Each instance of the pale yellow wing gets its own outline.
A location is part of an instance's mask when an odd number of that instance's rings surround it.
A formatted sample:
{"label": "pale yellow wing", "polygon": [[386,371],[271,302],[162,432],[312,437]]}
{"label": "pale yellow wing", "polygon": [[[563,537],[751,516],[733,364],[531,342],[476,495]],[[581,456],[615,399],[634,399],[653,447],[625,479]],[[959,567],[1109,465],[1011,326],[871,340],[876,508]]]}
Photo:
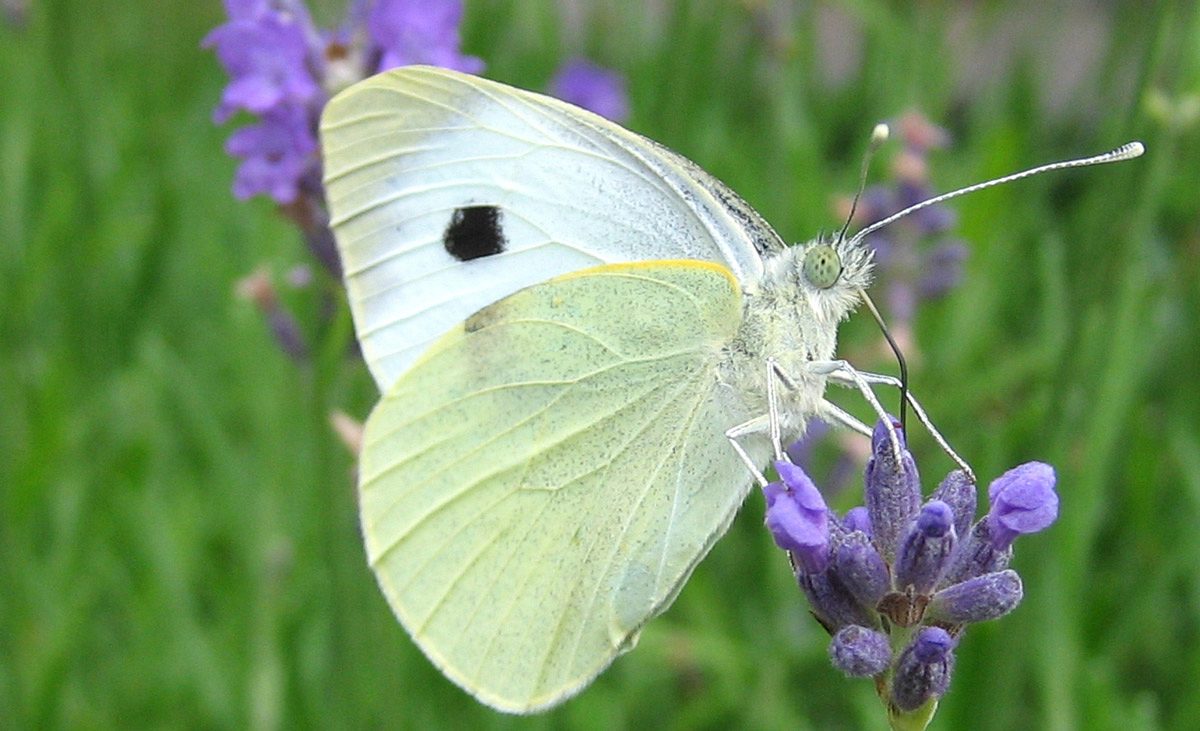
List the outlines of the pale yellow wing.
{"label": "pale yellow wing", "polygon": [[592,268],[522,290],[480,311],[434,345],[390,390],[368,420],[361,464],[361,516],[370,562],[395,613],[430,659],[458,684],[484,702],[512,713],[547,708],[575,693],[633,643],[642,625],[671,602],[692,569],[724,531],[749,488],[749,477],[722,433],[741,418],[735,396],[717,382],[717,363],[741,320],[741,293],[731,274],[721,265],[692,261],[659,261]]}

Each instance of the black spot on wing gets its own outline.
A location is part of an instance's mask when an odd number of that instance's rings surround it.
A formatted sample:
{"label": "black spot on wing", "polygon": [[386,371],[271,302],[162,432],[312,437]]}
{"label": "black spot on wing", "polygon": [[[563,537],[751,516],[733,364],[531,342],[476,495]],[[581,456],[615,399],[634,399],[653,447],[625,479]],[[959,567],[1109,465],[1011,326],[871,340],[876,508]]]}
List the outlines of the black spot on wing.
{"label": "black spot on wing", "polygon": [[455,210],[443,236],[443,244],[449,254],[460,261],[467,261],[500,253],[505,250],[507,242],[502,231],[500,209],[495,206],[467,206]]}

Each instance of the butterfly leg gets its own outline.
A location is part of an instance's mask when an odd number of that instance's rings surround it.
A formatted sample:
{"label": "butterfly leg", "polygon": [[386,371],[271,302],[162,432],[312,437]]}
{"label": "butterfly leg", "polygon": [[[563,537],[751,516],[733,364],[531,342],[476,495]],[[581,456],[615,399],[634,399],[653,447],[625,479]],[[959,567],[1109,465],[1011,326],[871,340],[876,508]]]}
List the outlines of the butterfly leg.
{"label": "butterfly leg", "polygon": [[[974,471],[952,448],[944,437],[934,425],[927,415],[927,413],[910,390],[905,389],[906,400],[912,408],[918,419],[939,446],[966,474],[971,481],[975,481]],[[884,385],[897,388],[901,386],[900,380],[892,376],[867,372],[858,372],[860,378],[870,384]],[[829,378],[840,385],[850,385],[840,380],[838,374],[831,374]]]}
{"label": "butterfly leg", "polygon": [[872,433],[871,428],[850,414],[828,400],[822,400],[817,417],[831,424],[837,424],[869,438]]}
{"label": "butterfly leg", "polygon": [[902,449],[896,429],[890,416],[884,409],[872,390],[868,381],[860,372],[847,362],[842,360],[808,362],[805,366],[812,374],[829,377],[835,384],[856,388],[868,403],[885,426],[897,461],[902,463]]}
{"label": "butterfly leg", "polygon": [[784,458],[782,443],[782,432],[778,389],[780,382],[789,389],[794,388],[794,384],[778,365],[777,361],[773,358],[767,358],[765,362],[766,372],[769,435],[775,459],[779,460]]}
{"label": "butterfly leg", "polygon": [[738,440],[742,437],[767,431],[770,439],[775,460],[784,459],[784,452],[782,446],[782,431],[778,390],[780,383],[786,388],[795,388],[794,382],[783,372],[773,357],[765,360],[767,392],[768,413],[733,427],[725,432],[734,449],[761,486],[766,486],[767,480],[742,446]]}
{"label": "butterfly leg", "polygon": [[743,437],[760,433],[769,428],[769,415],[763,415],[728,429],[725,434],[735,451],[742,460],[752,475],[762,488],[769,482],[738,440]]}

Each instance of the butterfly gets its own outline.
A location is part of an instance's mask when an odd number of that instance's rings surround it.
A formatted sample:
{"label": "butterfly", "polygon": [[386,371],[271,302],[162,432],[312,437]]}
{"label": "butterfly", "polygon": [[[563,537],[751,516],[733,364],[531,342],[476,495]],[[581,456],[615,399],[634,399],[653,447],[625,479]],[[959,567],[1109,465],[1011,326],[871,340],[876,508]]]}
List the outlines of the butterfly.
{"label": "butterfly", "polygon": [[577,693],[634,643],[647,621],[668,608],[693,570],[727,528],[767,460],[814,416],[870,432],[823,396],[827,382],[852,386],[883,414],[869,387],[896,379],[860,373],[835,357],[837,325],[855,309],[871,279],[872,255],[862,236],[822,238],[790,246],[736,193],[686,159],[658,144],[571,104],[459,72],[415,65],[383,73],[350,87],[328,103],[320,124],[327,196],[360,348],[382,395],[366,424],[359,469],[360,518],[368,560],[393,611],[422,651],[447,677],[484,703],[505,712],[526,713],[550,708]]}

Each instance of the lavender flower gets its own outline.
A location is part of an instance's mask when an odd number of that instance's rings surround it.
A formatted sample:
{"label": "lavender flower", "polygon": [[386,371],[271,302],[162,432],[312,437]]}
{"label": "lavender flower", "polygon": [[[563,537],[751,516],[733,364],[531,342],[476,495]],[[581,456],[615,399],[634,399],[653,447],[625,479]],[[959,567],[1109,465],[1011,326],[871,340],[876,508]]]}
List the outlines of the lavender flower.
{"label": "lavender flower", "polygon": [[948,504],[938,500],[932,500],[924,506],[910,527],[900,547],[896,560],[894,579],[895,588],[900,592],[911,591],[917,594],[928,594],[933,588],[942,574],[956,541],[956,536],[953,523],[954,516]]}
{"label": "lavender flower", "polygon": [[213,48],[231,79],[213,116],[217,122],[225,122],[239,109],[260,115],[281,105],[304,105],[317,97],[319,87],[309,68],[309,37],[311,33],[307,14],[300,5],[286,11],[271,8],[267,0],[225,0],[230,21],[212,31],[202,42],[202,46]]}
{"label": "lavender flower", "polygon": [[892,659],[889,638],[876,630],[856,625],[845,626],[835,634],[829,646],[829,653],[832,664],[847,675],[855,677],[871,677],[886,671]]}
{"label": "lavender flower", "polygon": [[953,639],[944,629],[937,627],[927,627],[918,632],[910,645],[903,650],[897,662],[892,682],[891,702],[900,711],[915,711],[931,699],[940,698],[948,689],[954,661],[953,654],[955,643]]}
{"label": "lavender flower", "polygon": [[926,617],[929,621],[955,625],[985,621],[998,618],[1013,610],[1023,597],[1023,584],[1015,571],[1005,570],[979,576],[948,587],[936,593],[932,598],[926,610]]}
{"label": "lavender flower", "polygon": [[434,65],[470,73],[479,73],[485,66],[481,59],[460,54],[458,27],[462,19],[463,7],[461,0],[376,0],[368,13],[366,23],[370,39],[377,48],[378,62],[373,70],[380,71],[405,65],[418,64]]}
{"label": "lavender flower", "polygon": [[859,531],[871,538],[872,532],[868,510],[865,506],[858,506],[849,510],[842,519],[842,525],[847,532]]}
{"label": "lavender flower", "polygon": [[902,462],[897,464],[889,433],[882,420],[875,427],[872,437],[873,456],[868,460],[865,481],[866,485],[865,500],[873,532],[873,539],[882,556],[889,561],[894,557],[900,535],[919,508],[920,502],[919,478],[914,460],[906,448],[899,422],[893,420],[893,425],[899,436],[902,448]]}
{"label": "lavender flower", "polygon": [[915,462],[905,446],[898,462],[884,422],[880,420],[873,432],[873,452],[864,474],[866,507],[853,508],[840,521],[831,517],[815,486],[802,469],[783,460],[775,465],[782,479],[764,489],[768,502],[768,524],[779,545],[787,549],[796,578],[816,618],[831,635],[829,654],[834,667],[851,676],[873,677],[894,728],[924,728],[950,684],[956,644],[969,624],[995,619],[1013,610],[1024,596],[1019,576],[1008,568],[1014,536],[1046,528],[1058,514],[1053,469],[1042,463],[1026,463],[1000,476],[989,487],[990,513],[972,525],[976,507],[976,486],[961,469],[948,474],[923,507]]}
{"label": "lavender flower", "polygon": [[824,571],[829,561],[829,514],[823,498],[813,483],[801,469],[785,461],[780,461],[775,464],[782,481],[769,483],[763,489],[767,504],[766,523],[779,547],[790,552],[796,561],[809,573]]}
{"label": "lavender flower", "polygon": [[1020,534],[1039,532],[1054,522],[1058,512],[1058,497],[1054,490],[1056,478],[1053,468],[1045,463],[1030,462],[1009,470],[991,483],[988,490],[991,503],[989,514],[976,523],[954,554],[940,585],[946,586],[1006,568],[1011,560],[1013,540]]}
{"label": "lavender flower", "polygon": [[1050,465],[1039,462],[1029,462],[1012,469],[1002,475],[989,485],[988,494],[991,507],[987,518],[991,532],[992,546],[998,550],[1006,549],[1018,535],[1039,532],[1054,522],[1058,514],[1058,497],[1054,490],[1056,479],[1055,471]]}
{"label": "lavender flower", "polygon": [[[290,215],[304,215],[309,221],[296,221],[313,238],[311,219],[324,219],[324,214],[313,214],[314,208],[324,206],[321,185],[305,186],[305,179],[320,180],[320,163],[317,156],[316,129],[320,113],[329,96],[351,82],[375,72],[403,64],[428,63],[470,72],[482,71],[482,60],[459,53],[458,27],[462,14],[461,0],[378,0],[352,3],[347,27],[338,32],[324,32],[316,28],[302,0],[225,0],[229,21],[210,32],[201,45],[212,48],[231,79],[214,111],[214,120],[222,123],[241,110],[261,117],[259,122],[235,132],[225,149],[241,161],[233,187],[239,199],[265,193],[281,204],[300,204],[285,211]],[[302,195],[312,195],[312,204],[298,200]]]}
{"label": "lavender flower", "polygon": [[550,94],[558,98],[589,110],[613,121],[622,122],[628,117],[629,110],[624,78],[619,74],[581,58],[575,58],[568,61],[559,71],[550,84]]}
{"label": "lavender flower", "polygon": [[843,627],[853,625],[876,627],[880,624],[878,616],[873,610],[859,602],[844,584],[839,574],[829,569],[814,573],[804,572],[802,568],[793,564],[796,573],[798,585],[808,598],[813,613],[825,628],[831,634]]}
{"label": "lavender flower", "polygon": [[235,131],[226,145],[227,152],[243,161],[234,180],[234,194],[241,199],[265,193],[284,205],[297,200],[300,179],[316,164],[316,120],[325,97],[314,71],[323,49],[314,47],[313,39],[318,36],[302,3],[279,0],[225,0],[229,21],[209,33],[201,45],[212,48],[231,78],[213,115],[216,122],[225,122],[239,109],[262,117],[260,122]]}
{"label": "lavender flower", "polygon": [[226,151],[233,156],[242,159],[233,186],[234,196],[244,200],[258,194],[267,194],[280,203],[293,203],[298,196],[301,179],[314,162],[317,142],[307,110],[301,106],[286,104],[267,110],[259,123],[243,127],[232,134],[226,144]]}
{"label": "lavender flower", "polygon": [[860,604],[869,609],[873,609],[888,591],[890,580],[888,567],[872,543],[868,535],[860,531],[854,531],[846,535],[837,545],[833,553],[834,570],[841,582]]}
{"label": "lavender flower", "polygon": [[931,496],[932,500],[939,500],[947,504],[953,512],[955,532],[958,537],[966,536],[974,519],[977,505],[977,489],[975,484],[962,469],[951,471],[939,485]]}

